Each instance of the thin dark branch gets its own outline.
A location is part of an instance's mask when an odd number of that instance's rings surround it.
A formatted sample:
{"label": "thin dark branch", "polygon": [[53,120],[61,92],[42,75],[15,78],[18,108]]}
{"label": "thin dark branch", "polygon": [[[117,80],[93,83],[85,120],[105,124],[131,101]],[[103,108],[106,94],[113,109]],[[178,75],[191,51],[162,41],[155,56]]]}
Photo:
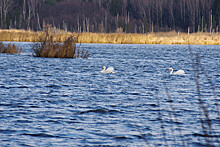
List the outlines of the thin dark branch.
{"label": "thin dark branch", "polygon": [[172,111],[174,118],[175,122],[177,122],[176,125],[177,125],[179,134],[182,139],[182,145],[185,147],[186,145],[184,136],[182,134],[181,128],[178,122],[179,122],[177,118],[177,114],[175,112],[175,108],[174,108],[172,103],[173,101],[171,98],[171,96],[168,91],[168,89],[166,85],[166,83],[164,83],[165,92],[168,98],[170,103],[170,107]]}
{"label": "thin dark branch", "polygon": [[162,131],[163,138],[166,146],[168,146],[167,140],[166,137],[166,132],[164,128],[163,118],[161,113],[161,109],[160,102],[158,96],[159,95],[156,96],[158,107],[158,119],[160,122],[160,127]]}

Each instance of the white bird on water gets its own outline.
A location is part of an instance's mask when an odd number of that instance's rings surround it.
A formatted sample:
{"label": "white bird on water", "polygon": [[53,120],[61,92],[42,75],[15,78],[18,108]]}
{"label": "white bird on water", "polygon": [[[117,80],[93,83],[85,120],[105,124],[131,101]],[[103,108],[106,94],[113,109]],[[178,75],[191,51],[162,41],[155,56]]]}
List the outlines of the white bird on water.
{"label": "white bird on water", "polygon": [[103,66],[102,69],[101,73],[115,73],[114,70],[114,68],[112,67],[108,67],[107,70],[105,66]]}
{"label": "white bird on water", "polygon": [[173,73],[173,69],[171,68],[169,68],[168,71],[170,71],[170,75],[184,75],[186,73],[182,70],[179,70]]}

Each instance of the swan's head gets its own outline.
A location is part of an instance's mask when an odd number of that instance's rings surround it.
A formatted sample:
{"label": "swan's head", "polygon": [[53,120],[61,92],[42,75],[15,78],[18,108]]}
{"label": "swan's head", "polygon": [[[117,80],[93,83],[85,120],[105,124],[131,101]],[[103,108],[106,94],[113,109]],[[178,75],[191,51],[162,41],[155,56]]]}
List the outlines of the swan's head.
{"label": "swan's head", "polygon": [[168,71],[172,71],[174,69],[170,68],[169,67]]}
{"label": "swan's head", "polygon": [[170,73],[171,76],[173,74],[173,70],[174,69],[170,68],[168,70]]}
{"label": "swan's head", "polygon": [[102,69],[106,69],[105,65],[104,67],[103,65]]}

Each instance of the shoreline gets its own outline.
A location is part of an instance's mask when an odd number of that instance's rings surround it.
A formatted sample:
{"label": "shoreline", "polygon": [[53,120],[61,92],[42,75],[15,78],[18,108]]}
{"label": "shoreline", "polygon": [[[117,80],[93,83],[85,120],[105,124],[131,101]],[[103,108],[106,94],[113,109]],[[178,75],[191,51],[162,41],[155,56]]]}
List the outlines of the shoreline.
{"label": "shoreline", "polygon": [[[100,43],[121,44],[170,44],[195,45],[220,45],[220,33],[193,33],[189,34],[185,33],[178,33],[173,31],[171,32],[162,32],[152,33],[142,34],[120,33],[88,33],[90,32],[76,33],[67,32],[60,30],[58,30],[54,35],[54,41],[57,42],[62,42],[68,37],[73,35],[78,37],[78,43]],[[44,32],[38,32],[22,30],[13,29],[7,30],[0,29],[0,41],[5,41],[26,42],[39,42],[40,40],[40,36],[42,36]]]}

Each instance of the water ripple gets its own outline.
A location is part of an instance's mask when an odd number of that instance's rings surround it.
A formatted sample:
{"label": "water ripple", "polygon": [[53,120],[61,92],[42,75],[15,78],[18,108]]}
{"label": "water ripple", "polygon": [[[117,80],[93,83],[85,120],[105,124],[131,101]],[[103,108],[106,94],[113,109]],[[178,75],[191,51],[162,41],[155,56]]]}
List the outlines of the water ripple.
{"label": "water ripple", "polygon": [[[0,54],[0,120],[0,146],[167,146],[183,146],[185,140],[185,146],[206,146],[208,138],[211,145],[219,146],[220,131],[218,105],[219,105],[220,85],[219,66],[220,46],[191,46],[193,54],[199,53],[202,67],[205,69],[206,75],[201,69],[199,78],[200,90],[200,95],[198,95],[195,79],[192,61],[188,50],[188,46],[182,45],[124,45],[102,44],[82,44],[82,47],[89,51],[91,56],[87,59],[68,59],[36,58],[32,57],[31,43],[26,43],[16,42],[16,45],[23,47],[25,51],[20,55],[12,55]],[[117,73],[115,74],[104,74],[100,73],[102,66],[113,66]],[[204,135],[204,128],[202,128],[201,119],[205,122],[210,121],[212,129],[208,136]],[[185,71],[187,75],[181,76],[177,76],[169,75],[168,70],[171,67],[175,70],[181,69]],[[203,103],[207,109],[202,109],[201,100]],[[204,116],[208,110],[208,119]],[[210,126],[203,124],[206,129]]]}

